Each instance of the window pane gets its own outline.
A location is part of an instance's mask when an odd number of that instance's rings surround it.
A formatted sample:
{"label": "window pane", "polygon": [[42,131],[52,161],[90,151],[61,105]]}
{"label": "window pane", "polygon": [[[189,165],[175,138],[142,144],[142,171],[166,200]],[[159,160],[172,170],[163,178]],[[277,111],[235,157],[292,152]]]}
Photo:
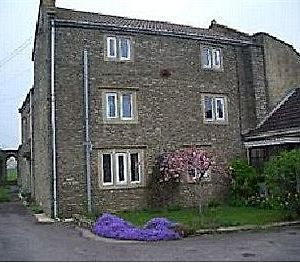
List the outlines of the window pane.
{"label": "window pane", "polygon": [[125,182],[125,170],[126,172],[125,165],[125,155],[117,155],[117,169],[118,173],[117,174],[118,178],[118,182]]}
{"label": "window pane", "polygon": [[127,39],[121,38],[120,41],[120,57],[122,58],[129,59],[130,57],[130,41]]}
{"label": "window pane", "polygon": [[125,118],[132,118],[132,94],[122,94],[122,117]]}
{"label": "window pane", "polygon": [[103,154],[103,166],[102,164],[103,170],[103,182],[106,183],[110,183],[112,182],[111,165],[111,155],[109,154]]}
{"label": "window pane", "polygon": [[207,97],[206,95],[205,100],[205,119],[212,120],[213,118],[213,98],[211,97]]}
{"label": "window pane", "polygon": [[116,94],[107,94],[107,117],[110,118],[115,118],[117,115],[116,98],[117,98]]}
{"label": "window pane", "polygon": [[220,55],[220,50],[218,49],[214,49],[213,52],[213,66],[216,68],[220,68],[221,64]]}
{"label": "window pane", "polygon": [[224,98],[216,98],[216,119],[220,119],[223,120],[225,119],[224,110]]}
{"label": "window pane", "polygon": [[107,38],[107,49],[108,57],[116,57],[116,39],[112,37],[108,37],[110,38]]}
{"label": "window pane", "polygon": [[210,68],[211,66],[211,50],[208,48],[203,48],[202,51],[202,64],[204,68]]}
{"label": "window pane", "polygon": [[139,181],[140,181],[139,176],[139,166],[138,153],[132,153],[134,154],[130,154],[131,168],[131,180],[132,182]]}

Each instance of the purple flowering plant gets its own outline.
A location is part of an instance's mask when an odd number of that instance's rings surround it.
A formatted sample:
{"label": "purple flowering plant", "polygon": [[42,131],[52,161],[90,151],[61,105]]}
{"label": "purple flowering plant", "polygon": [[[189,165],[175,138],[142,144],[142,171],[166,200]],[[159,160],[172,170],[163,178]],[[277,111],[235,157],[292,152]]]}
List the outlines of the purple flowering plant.
{"label": "purple flowering plant", "polygon": [[165,218],[154,218],[147,222],[143,228],[136,227],[125,220],[117,216],[108,213],[104,213],[101,217],[99,217],[95,223],[92,228],[92,232],[100,236],[122,240],[130,240],[149,241],[170,240],[174,240],[182,237],[174,230],[177,224]]}

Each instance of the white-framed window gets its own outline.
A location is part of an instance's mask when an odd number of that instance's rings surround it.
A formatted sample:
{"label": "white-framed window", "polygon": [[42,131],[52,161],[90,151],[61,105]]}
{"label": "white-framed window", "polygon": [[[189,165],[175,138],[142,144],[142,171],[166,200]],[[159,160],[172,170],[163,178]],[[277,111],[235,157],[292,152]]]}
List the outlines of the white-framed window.
{"label": "white-framed window", "polygon": [[117,153],[115,154],[116,164],[116,183],[119,184],[126,184],[127,180],[127,163],[128,165],[127,154],[125,153]]}
{"label": "white-framed window", "polygon": [[107,153],[102,155],[102,181],[103,185],[113,185],[113,169],[112,158],[111,154]]}
{"label": "white-framed window", "polygon": [[128,89],[120,90],[114,89],[116,90],[109,90],[103,91],[103,100],[102,98],[104,122],[116,123],[120,123],[124,122],[129,123],[137,123],[137,110],[136,91]]}
{"label": "white-framed window", "polygon": [[227,99],[225,96],[215,95],[211,94],[213,95],[204,95],[202,96],[203,106],[204,120],[205,122],[218,123],[223,123],[227,122],[228,111],[227,108]]}
{"label": "white-framed window", "polygon": [[225,119],[225,101],[224,97],[216,97],[215,100],[215,110],[216,120],[219,120],[224,121]]}
{"label": "white-framed window", "polygon": [[132,51],[131,38],[127,37],[117,36],[107,36],[106,39],[106,50],[107,58],[111,60],[126,61],[130,61],[132,56]]}
{"label": "white-framed window", "polygon": [[118,117],[117,110],[118,110],[117,103],[117,93],[106,93],[106,115],[107,119],[114,119]]}
{"label": "white-framed window", "polygon": [[116,58],[117,56],[117,41],[116,37],[107,37],[107,57],[110,58]]}
{"label": "white-framed window", "polygon": [[209,48],[202,48],[201,54],[202,60],[202,64],[203,68],[211,68],[211,62],[212,64],[211,55],[211,49]]}
{"label": "white-framed window", "polygon": [[118,187],[127,186],[133,186],[140,185],[142,181],[142,150],[132,150],[116,151],[112,150],[112,151],[101,153],[101,158],[100,179],[102,186],[106,187],[106,186],[110,187],[114,186]]}
{"label": "white-framed window", "polygon": [[126,120],[131,120],[133,117],[133,109],[132,98],[132,94],[130,93],[122,93],[120,97],[120,108],[121,110],[120,115],[121,119]]}
{"label": "white-framed window", "polygon": [[140,183],[141,166],[140,163],[140,155],[137,153],[130,153],[130,181],[133,183]]}
{"label": "white-framed window", "polygon": [[119,49],[120,59],[123,60],[130,60],[130,50],[131,46],[130,43],[130,39],[126,38],[119,38]]}
{"label": "white-framed window", "polygon": [[222,65],[222,61],[221,50],[220,48],[204,47],[202,47],[201,50],[201,62],[202,68],[207,69],[213,69],[217,70],[221,69]]}
{"label": "white-framed window", "polygon": [[204,108],[205,120],[212,121],[214,120],[214,101],[213,97],[207,96],[205,96],[204,103]]}
{"label": "white-framed window", "polygon": [[212,67],[218,69],[222,68],[221,67],[221,56],[220,49],[212,49]]}

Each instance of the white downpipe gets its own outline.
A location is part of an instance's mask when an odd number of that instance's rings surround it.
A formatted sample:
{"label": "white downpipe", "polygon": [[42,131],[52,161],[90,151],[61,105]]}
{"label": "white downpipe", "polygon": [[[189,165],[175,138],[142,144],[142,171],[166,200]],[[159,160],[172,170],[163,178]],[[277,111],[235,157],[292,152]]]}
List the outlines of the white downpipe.
{"label": "white downpipe", "polygon": [[33,182],[33,126],[33,118],[32,113],[33,115],[32,106],[32,95],[33,89],[31,89],[29,94],[30,108],[30,184],[31,182],[30,188],[32,192],[33,189],[33,195],[35,199],[35,182]]}
{"label": "white downpipe", "polygon": [[87,194],[87,206],[89,214],[92,211],[91,206],[91,143],[90,139],[89,122],[89,82],[88,77],[89,79],[88,64],[88,52],[85,48],[83,55],[84,59],[83,72],[84,70],[84,95],[85,117],[85,138],[86,160],[86,172]]}
{"label": "white downpipe", "polygon": [[55,24],[53,19],[51,22],[51,117],[52,139],[52,149],[53,181],[53,207],[54,217],[56,220],[57,216],[57,180],[56,159],[56,131],[55,110]]}

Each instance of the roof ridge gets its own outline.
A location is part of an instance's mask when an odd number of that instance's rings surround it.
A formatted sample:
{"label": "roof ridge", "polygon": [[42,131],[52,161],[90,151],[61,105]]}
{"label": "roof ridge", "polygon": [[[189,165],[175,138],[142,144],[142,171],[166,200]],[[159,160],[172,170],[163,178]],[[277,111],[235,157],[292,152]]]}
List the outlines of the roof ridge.
{"label": "roof ridge", "polygon": [[147,19],[136,18],[124,16],[116,15],[112,15],[94,12],[89,11],[85,11],[73,9],[64,8],[60,7],[56,7],[57,10],[68,11],[76,12],[102,16],[103,17],[107,17],[114,18],[132,20],[130,21],[144,22],[159,23],[174,26],[178,26],[185,27],[193,29],[201,30],[210,31],[209,28],[198,27],[196,26],[184,24],[177,23],[166,21],[159,20]]}

